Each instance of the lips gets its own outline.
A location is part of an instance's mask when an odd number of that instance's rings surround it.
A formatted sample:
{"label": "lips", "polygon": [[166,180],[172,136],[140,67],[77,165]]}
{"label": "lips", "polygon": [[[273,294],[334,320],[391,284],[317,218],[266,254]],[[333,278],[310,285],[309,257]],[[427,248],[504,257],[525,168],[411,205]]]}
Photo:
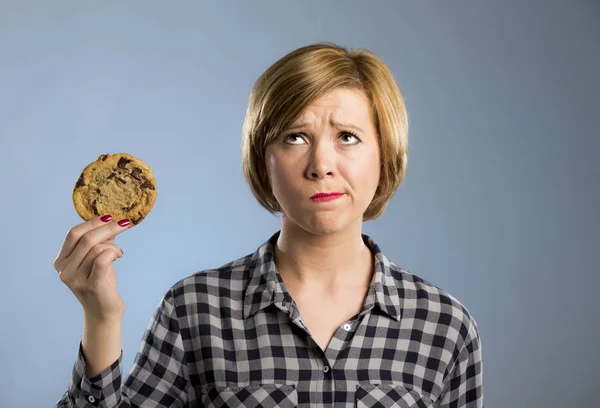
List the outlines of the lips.
{"label": "lips", "polygon": [[311,201],[315,202],[319,202],[332,201],[344,195],[341,193],[319,193],[317,194],[316,194],[311,197]]}
{"label": "lips", "polygon": [[311,197],[311,199],[315,198],[319,198],[332,196],[337,195],[342,195],[342,193],[318,193],[320,194],[315,194],[315,195]]}

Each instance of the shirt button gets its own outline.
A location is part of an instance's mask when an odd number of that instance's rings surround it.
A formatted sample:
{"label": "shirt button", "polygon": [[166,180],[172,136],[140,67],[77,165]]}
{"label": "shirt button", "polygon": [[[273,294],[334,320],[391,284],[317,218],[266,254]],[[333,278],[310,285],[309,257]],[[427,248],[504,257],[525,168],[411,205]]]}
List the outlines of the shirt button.
{"label": "shirt button", "polygon": [[345,324],[343,327],[345,331],[350,331],[352,327],[351,324]]}
{"label": "shirt button", "polygon": [[95,403],[96,400],[94,396],[90,395],[88,397],[88,401],[91,403]]}
{"label": "shirt button", "polygon": [[325,373],[329,372],[330,369],[328,365],[325,365],[323,368],[323,372]]}

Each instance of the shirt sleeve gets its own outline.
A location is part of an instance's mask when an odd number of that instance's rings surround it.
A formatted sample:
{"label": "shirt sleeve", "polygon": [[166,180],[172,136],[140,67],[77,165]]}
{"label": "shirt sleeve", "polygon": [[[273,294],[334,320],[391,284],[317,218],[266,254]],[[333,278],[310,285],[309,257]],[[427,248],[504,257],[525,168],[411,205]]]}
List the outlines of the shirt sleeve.
{"label": "shirt sleeve", "polygon": [[182,339],[175,311],[174,301],[169,292],[161,301],[146,329],[130,373],[122,384],[122,354],[112,365],[95,377],[89,378],[85,377],[85,363],[80,343],[68,390],[56,404],[57,408],[152,408],[168,407],[182,408],[187,406],[187,389],[189,382]]}
{"label": "shirt sleeve", "polygon": [[445,381],[444,390],[438,401],[437,407],[442,408],[484,408],[483,395],[482,366],[482,351],[480,338],[476,322],[472,319],[468,337],[465,342],[459,354],[458,359],[451,373]]}

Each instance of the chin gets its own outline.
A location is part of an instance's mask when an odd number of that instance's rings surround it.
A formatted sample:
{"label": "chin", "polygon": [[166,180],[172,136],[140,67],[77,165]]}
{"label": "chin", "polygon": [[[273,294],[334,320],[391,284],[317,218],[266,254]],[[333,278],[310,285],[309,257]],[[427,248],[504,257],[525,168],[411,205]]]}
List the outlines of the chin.
{"label": "chin", "polygon": [[300,225],[303,229],[316,235],[326,235],[340,232],[351,226],[347,219],[339,214],[333,213],[328,214],[319,214],[305,220]]}
{"label": "chin", "polygon": [[305,231],[315,235],[325,235],[338,233],[350,228],[358,222],[362,223],[362,213],[355,216],[347,209],[338,209],[330,211],[311,211],[310,209],[294,208],[293,211],[281,211],[283,221],[291,223]]}

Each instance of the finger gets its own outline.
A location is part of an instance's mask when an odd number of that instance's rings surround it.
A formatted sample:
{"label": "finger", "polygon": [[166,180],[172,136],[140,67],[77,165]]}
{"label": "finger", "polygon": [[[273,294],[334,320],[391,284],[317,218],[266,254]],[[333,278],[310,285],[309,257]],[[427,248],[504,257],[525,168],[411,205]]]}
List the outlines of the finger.
{"label": "finger", "polygon": [[95,229],[93,229],[85,233],[81,238],[73,251],[65,260],[68,263],[74,265],[78,269],[90,250],[92,248],[96,245],[102,243],[128,229],[132,225],[131,222],[127,225],[123,227],[118,224],[114,219],[113,221]]}
{"label": "finger", "polygon": [[88,254],[78,269],[82,274],[82,278],[88,278],[91,273],[92,268],[95,261],[97,257],[107,250],[114,253],[118,257],[116,258],[121,258],[123,256],[123,252],[117,245],[111,244],[98,244],[93,247]]}
{"label": "finger", "polygon": [[[120,258],[123,254],[122,250],[117,246],[113,244],[98,244],[93,247],[88,252],[81,265],[77,265],[69,264],[64,268],[60,274],[61,278],[64,282],[69,282],[79,278],[87,279],[90,273],[94,260],[102,253],[106,250],[113,252]],[[76,276],[81,275],[83,276]]]}
{"label": "finger", "polygon": [[89,280],[94,281],[98,281],[104,279],[106,272],[108,268],[115,260],[119,258],[118,254],[114,250],[106,249],[101,254],[96,257],[92,265],[91,271],[88,277]]}
{"label": "finger", "polygon": [[78,224],[69,230],[65,238],[57,256],[54,262],[54,267],[58,272],[65,268],[65,261],[68,256],[70,256],[82,236],[86,233],[107,224],[108,222],[112,221],[112,216],[108,215],[104,215]]}

